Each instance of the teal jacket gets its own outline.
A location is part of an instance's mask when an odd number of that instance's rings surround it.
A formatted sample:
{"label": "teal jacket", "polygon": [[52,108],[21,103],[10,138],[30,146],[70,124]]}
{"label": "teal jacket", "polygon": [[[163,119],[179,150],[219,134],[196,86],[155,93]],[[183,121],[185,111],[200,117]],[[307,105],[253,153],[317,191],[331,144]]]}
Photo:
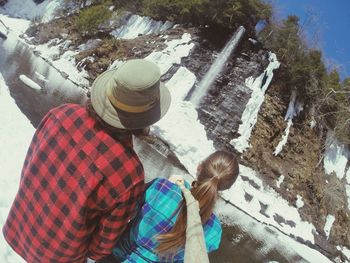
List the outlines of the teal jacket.
{"label": "teal jacket", "polygon": [[[144,262],[166,262],[166,260],[158,257],[154,252],[158,244],[156,237],[159,235],[170,231],[175,223],[179,212],[178,208],[183,198],[180,187],[166,179],[157,179],[150,185],[146,191],[144,204],[135,219],[131,224],[130,228],[125,233],[118,242],[117,246],[114,248],[113,253],[121,262],[133,262],[137,263]],[[217,249],[220,243],[222,232],[220,221],[213,213],[208,221],[203,227],[207,250],[209,252]],[[181,248],[172,258],[171,262],[183,262],[184,256],[184,248]],[[185,182],[186,187],[189,188],[189,184]]]}

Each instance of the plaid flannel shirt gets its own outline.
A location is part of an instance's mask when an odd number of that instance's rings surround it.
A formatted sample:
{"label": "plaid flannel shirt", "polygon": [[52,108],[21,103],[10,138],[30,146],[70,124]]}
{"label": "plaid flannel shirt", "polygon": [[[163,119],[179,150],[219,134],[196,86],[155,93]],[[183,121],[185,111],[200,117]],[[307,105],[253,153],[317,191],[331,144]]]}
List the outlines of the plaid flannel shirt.
{"label": "plaid flannel shirt", "polygon": [[136,214],[135,207],[144,190],[144,177],[143,168],[136,154],[132,148],[132,140],[131,136],[122,142],[103,130],[97,128],[95,120],[90,117],[83,106],[71,104],[66,104],[52,110],[46,115],[38,127],[27,154],[22,172],[19,189],[3,229],[4,235],[11,247],[28,262],[33,263],[64,262],[86,262],[87,258],[100,259],[110,253],[127,224]]}
{"label": "plaid flannel shirt", "polygon": [[[149,262],[167,262],[157,256],[154,252],[159,243],[157,242],[156,237],[160,234],[165,233],[170,231],[175,223],[179,211],[178,208],[180,203],[183,199],[181,188],[163,177],[162,179],[156,179],[146,191],[145,197],[145,201],[142,208],[130,227],[130,230],[125,232],[115,248],[113,250],[113,254],[122,262],[130,262],[134,263]],[[203,227],[206,245],[208,252],[218,249],[221,240],[222,230],[220,221],[213,213],[208,221]],[[172,257],[172,262],[183,262],[184,258],[184,247]],[[189,185],[186,181],[185,186],[189,189]]]}

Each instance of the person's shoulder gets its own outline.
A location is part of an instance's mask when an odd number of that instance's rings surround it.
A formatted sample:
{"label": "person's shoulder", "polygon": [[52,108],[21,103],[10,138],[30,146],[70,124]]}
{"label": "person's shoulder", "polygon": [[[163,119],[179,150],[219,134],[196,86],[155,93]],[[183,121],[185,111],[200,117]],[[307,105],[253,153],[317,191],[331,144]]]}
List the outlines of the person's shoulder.
{"label": "person's shoulder", "polygon": [[72,120],[81,119],[87,120],[88,118],[86,107],[83,106],[79,104],[75,104],[70,103],[66,104],[63,104],[50,110],[47,114],[53,116],[59,121],[64,121],[68,119]]}
{"label": "person's shoulder", "polygon": [[85,107],[79,104],[71,103],[66,103],[61,105],[60,105],[50,110],[52,112],[68,112],[66,111],[71,112],[79,110],[84,110],[85,108]]}
{"label": "person's shoulder", "polygon": [[157,200],[158,199],[163,197],[166,198],[176,199],[180,199],[182,198],[181,194],[181,190],[178,185],[175,184],[170,181],[166,178],[156,178],[148,188],[146,191],[146,198],[150,199],[154,199],[155,196]]}
{"label": "person's shoulder", "polygon": [[86,110],[84,106],[83,106],[79,104],[68,103],[57,106],[49,111],[52,113],[64,113],[68,116],[76,112],[80,111],[84,111]]}
{"label": "person's shoulder", "polygon": [[154,179],[154,180],[150,186],[150,189],[153,189],[160,190],[164,188],[169,188],[173,187],[173,184],[166,178],[158,178]]}
{"label": "person's shoulder", "polygon": [[[177,180],[180,179],[184,180],[182,175],[173,175],[169,178],[158,178],[154,179],[150,187],[160,190],[161,189],[167,190],[165,189],[171,190],[175,190],[181,192],[181,191],[180,187],[176,184],[176,181]],[[186,181],[184,181],[186,188],[189,188],[190,186],[188,182]]]}
{"label": "person's shoulder", "polygon": [[161,214],[167,218],[171,216],[177,209],[179,204],[183,199],[181,190],[179,186],[172,183],[166,178],[158,178],[153,181],[151,185],[147,188],[145,196],[145,205],[144,205],[146,213],[150,213]]}

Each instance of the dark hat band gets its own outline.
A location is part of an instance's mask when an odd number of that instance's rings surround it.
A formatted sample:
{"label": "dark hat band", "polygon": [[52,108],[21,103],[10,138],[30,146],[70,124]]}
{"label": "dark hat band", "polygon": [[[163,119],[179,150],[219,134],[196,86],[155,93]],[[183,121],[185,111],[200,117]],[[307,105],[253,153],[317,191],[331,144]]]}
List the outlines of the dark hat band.
{"label": "dark hat band", "polygon": [[159,104],[159,96],[158,96],[152,101],[144,105],[137,105],[139,106],[132,105],[128,105],[120,101],[114,96],[112,95],[110,90],[107,89],[106,93],[109,100],[114,107],[121,110],[125,112],[134,113],[140,113],[148,111],[154,107],[157,103],[158,102]]}

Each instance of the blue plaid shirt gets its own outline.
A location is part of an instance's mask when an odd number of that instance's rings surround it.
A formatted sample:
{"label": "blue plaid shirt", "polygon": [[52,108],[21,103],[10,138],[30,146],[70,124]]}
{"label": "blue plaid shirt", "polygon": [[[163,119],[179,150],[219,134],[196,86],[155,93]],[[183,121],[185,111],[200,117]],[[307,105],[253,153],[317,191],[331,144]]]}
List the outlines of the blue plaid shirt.
{"label": "blue plaid shirt", "polygon": [[[145,201],[139,213],[129,229],[120,239],[117,245],[113,250],[113,254],[122,262],[164,262],[154,252],[158,244],[156,237],[160,234],[165,233],[170,231],[175,223],[179,211],[178,207],[183,198],[181,190],[178,186],[164,178],[154,180],[154,181],[146,191],[145,196]],[[203,226],[207,250],[209,252],[217,249],[220,243],[222,231],[220,222],[216,216],[212,214],[207,223]],[[176,253],[171,262],[183,262],[184,256],[184,247]],[[185,182],[186,187],[189,188],[189,184]]]}

